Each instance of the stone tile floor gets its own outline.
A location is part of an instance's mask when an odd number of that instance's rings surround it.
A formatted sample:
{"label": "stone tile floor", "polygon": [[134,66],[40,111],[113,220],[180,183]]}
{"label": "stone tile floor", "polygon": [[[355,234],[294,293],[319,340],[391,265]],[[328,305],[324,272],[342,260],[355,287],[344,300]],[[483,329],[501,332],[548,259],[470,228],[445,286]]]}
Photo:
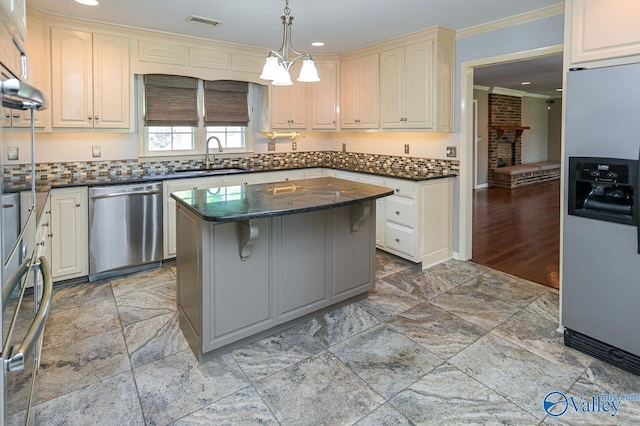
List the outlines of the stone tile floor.
{"label": "stone tile floor", "polygon": [[421,272],[416,266],[381,252],[377,254],[377,285],[367,298],[318,316],[298,326],[246,346],[202,364],[197,362],[179,329],[175,300],[175,269],[171,266],[94,284],[85,283],[57,289],[48,323],[32,419],[38,425],[272,425],[330,425],[491,424],[543,425],[640,424],[640,401],[623,401],[617,414],[576,412],[571,406],[563,416],[549,417],[543,409],[543,398],[553,390],[584,399],[604,393],[640,393],[640,378],[565,347],[558,329],[558,291],[468,262],[450,261]]}

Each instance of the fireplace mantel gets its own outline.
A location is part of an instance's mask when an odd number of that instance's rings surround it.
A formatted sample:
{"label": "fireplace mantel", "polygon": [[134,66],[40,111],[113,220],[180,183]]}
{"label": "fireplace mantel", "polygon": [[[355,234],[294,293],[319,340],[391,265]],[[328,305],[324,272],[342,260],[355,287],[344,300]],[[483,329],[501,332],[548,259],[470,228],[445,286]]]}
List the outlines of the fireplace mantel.
{"label": "fireplace mantel", "polygon": [[490,125],[489,128],[497,131],[497,139],[500,140],[506,130],[515,130],[516,133],[514,138],[518,139],[521,135],[524,130],[529,130],[531,126],[511,125]]}

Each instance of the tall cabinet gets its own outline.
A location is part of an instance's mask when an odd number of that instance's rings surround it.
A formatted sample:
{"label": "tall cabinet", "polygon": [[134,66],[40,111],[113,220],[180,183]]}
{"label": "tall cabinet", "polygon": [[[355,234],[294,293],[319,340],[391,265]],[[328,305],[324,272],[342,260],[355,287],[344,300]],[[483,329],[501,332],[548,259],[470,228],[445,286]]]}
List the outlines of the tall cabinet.
{"label": "tall cabinet", "polygon": [[130,90],[129,59],[129,38],[54,27],[51,32],[52,92],[52,128],[116,129],[128,130],[130,126],[130,104],[132,100]]}

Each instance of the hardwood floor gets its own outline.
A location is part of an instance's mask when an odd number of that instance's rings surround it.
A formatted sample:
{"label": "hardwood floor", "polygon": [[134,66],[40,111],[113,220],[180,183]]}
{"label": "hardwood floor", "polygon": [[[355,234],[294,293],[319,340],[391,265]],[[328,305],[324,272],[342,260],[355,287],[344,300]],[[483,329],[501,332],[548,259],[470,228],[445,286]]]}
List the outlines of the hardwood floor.
{"label": "hardwood floor", "polygon": [[560,214],[559,198],[560,182],[556,181],[511,190],[499,188],[474,190],[473,239],[473,248],[472,261],[520,277],[555,288],[559,288],[559,260]]}

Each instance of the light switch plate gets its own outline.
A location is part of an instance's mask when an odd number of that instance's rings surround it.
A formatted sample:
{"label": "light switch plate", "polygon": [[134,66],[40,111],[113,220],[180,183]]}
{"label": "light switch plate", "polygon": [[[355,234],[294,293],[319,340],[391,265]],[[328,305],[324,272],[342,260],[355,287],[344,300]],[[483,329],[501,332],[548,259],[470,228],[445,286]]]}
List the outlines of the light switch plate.
{"label": "light switch plate", "polygon": [[96,145],[92,146],[92,156],[93,158],[97,158],[101,157],[101,146],[99,145]]}
{"label": "light switch plate", "polygon": [[274,151],[276,150],[275,141],[269,141],[268,144],[268,151]]}
{"label": "light switch plate", "polygon": [[404,152],[405,154],[409,154],[410,152],[410,146],[409,144],[405,144],[404,147]]}
{"label": "light switch plate", "polygon": [[10,160],[18,160],[19,158],[19,148],[17,147],[8,147],[7,150],[7,159]]}
{"label": "light switch plate", "polygon": [[457,148],[454,146],[448,146],[446,150],[446,153],[447,157],[456,157],[457,155]]}
{"label": "light switch plate", "polygon": [[346,152],[346,143],[342,143],[342,152]]}
{"label": "light switch plate", "polygon": [[297,150],[297,143],[296,141],[292,141],[292,150]]}

